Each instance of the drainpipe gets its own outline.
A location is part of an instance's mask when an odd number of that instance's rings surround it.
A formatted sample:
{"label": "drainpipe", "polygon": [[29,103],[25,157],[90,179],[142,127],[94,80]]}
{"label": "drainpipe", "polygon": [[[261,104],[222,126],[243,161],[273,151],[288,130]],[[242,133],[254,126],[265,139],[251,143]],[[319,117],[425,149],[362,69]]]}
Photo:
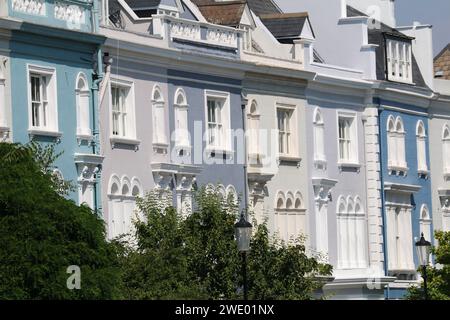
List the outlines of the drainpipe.
{"label": "drainpipe", "polygon": [[[101,45],[98,45],[97,52],[96,51],[97,59],[96,70],[94,70],[93,77],[93,81],[91,90],[92,92],[92,115],[93,113],[92,126],[94,139],[92,143],[92,153],[96,155],[100,154],[100,144],[98,119],[96,117],[96,111],[99,110],[98,105],[98,98],[99,88],[102,81],[103,76],[102,65],[102,54]],[[93,188],[94,204],[94,210],[98,215],[101,208],[101,203],[99,203],[100,181],[100,169],[96,176]],[[99,16],[98,1],[94,0],[93,2],[92,15],[92,25],[93,33],[98,33],[98,20]]]}
{"label": "drainpipe", "polygon": [[247,146],[246,125],[246,118],[245,114],[246,112],[246,108],[248,101],[246,95],[242,91],[241,96],[241,104],[242,122],[242,126],[244,133],[244,167],[243,165],[244,171],[244,202],[247,215],[246,219],[248,220],[248,215],[247,211],[249,206],[248,202],[248,168],[247,161],[248,157],[247,152]]}

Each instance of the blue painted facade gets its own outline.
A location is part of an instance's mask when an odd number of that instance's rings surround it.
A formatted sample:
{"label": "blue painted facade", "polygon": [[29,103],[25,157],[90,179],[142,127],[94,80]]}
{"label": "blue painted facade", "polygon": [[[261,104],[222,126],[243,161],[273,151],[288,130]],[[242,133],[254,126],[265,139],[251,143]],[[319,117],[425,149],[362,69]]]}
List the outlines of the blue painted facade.
{"label": "blue painted facade", "polygon": [[[426,205],[429,210],[430,219],[432,219],[431,179],[430,174],[426,175],[422,175],[418,173],[418,160],[416,128],[419,121],[423,122],[426,132],[426,159],[428,168],[430,168],[429,145],[428,135],[428,117],[425,110],[421,108],[397,102],[380,99],[376,99],[375,102],[379,107],[380,148],[381,154],[381,183],[383,202],[383,208],[385,251],[386,273],[389,275],[388,265],[389,261],[387,246],[388,237],[387,232],[387,195],[386,184],[411,185],[421,188],[417,191],[411,192],[410,197],[412,230],[411,245],[413,249],[413,257],[416,270],[419,268],[415,245],[415,241],[420,238],[420,212],[422,205]],[[387,123],[391,115],[395,118],[402,117],[405,133],[405,146],[406,160],[408,169],[407,173],[398,175],[391,172],[388,168],[388,138]],[[387,298],[392,299],[403,298],[406,293],[406,288],[391,288],[385,291]],[[432,242],[433,239],[426,239]]]}
{"label": "blue painted facade", "polygon": [[[75,154],[98,154],[99,150],[97,140],[98,128],[97,99],[99,71],[96,67],[96,60],[104,37],[91,33],[97,28],[92,23],[93,6],[89,1],[58,1],[59,4],[76,5],[84,10],[84,23],[76,24],[58,19],[54,16],[55,8],[55,0],[43,1],[45,8],[41,15],[18,11],[9,0],[9,14],[14,20],[2,19],[5,25],[10,27],[11,37],[9,44],[9,55],[11,72],[10,81],[11,85],[12,127],[11,131],[14,142],[26,143],[32,140],[45,144],[52,143],[57,143],[56,152],[63,152],[54,165],[61,173],[64,179],[73,182],[76,190],[69,193],[69,197],[79,204],[78,185],[78,180],[80,173],[75,162]],[[57,126],[52,133],[31,131],[31,114],[29,68],[35,68],[53,71],[52,77],[55,81],[57,120]],[[77,80],[80,75],[84,76],[89,93],[89,128],[93,136],[91,139],[77,139],[77,127],[76,94]],[[99,184],[95,183],[95,191],[93,207],[97,208],[99,202],[100,188]],[[53,95],[46,98],[54,99]]]}

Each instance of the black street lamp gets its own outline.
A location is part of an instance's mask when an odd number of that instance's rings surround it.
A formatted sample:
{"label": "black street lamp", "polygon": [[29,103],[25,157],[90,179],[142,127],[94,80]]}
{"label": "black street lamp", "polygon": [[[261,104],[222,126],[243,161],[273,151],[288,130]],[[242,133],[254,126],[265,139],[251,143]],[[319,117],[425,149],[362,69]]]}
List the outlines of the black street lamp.
{"label": "black street lamp", "polygon": [[424,281],[424,300],[428,300],[427,278],[427,269],[426,269],[429,264],[429,259],[431,247],[431,243],[424,238],[424,234],[422,233],[419,241],[415,243],[416,248],[420,266],[422,267],[422,274]]}
{"label": "black street lamp", "polygon": [[243,276],[244,296],[244,300],[248,300],[247,276],[247,256],[246,258],[247,253],[250,249],[250,243],[252,232],[252,224],[248,222],[245,217],[243,212],[241,215],[240,221],[235,224],[235,233],[238,249],[242,256],[242,272]]}

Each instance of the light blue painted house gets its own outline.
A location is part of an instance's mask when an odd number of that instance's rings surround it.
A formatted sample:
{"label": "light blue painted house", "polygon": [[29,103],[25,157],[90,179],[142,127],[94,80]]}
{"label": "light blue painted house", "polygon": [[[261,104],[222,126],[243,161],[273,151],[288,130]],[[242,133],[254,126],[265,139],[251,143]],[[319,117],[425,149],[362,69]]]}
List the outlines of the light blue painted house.
{"label": "light blue painted house", "polygon": [[386,287],[386,298],[393,299],[404,297],[407,288],[416,283],[420,276],[417,271],[419,266],[414,242],[419,240],[422,232],[428,241],[433,241],[432,224],[431,191],[428,127],[428,112],[429,100],[433,93],[426,83],[412,50],[412,38],[382,23],[381,28],[369,30],[369,42],[377,45],[377,79],[380,80],[373,103],[378,109],[380,157],[380,176],[383,218],[385,265],[386,275],[397,279]]}
{"label": "light blue painted house", "polygon": [[15,142],[26,143],[32,140],[43,143],[58,143],[56,151],[63,151],[62,156],[57,160],[55,173],[76,184],[76,190],[68,195],[77,203],[85,203],[94,209],[98,208],[99,198],[98,176],[103,158],[98,155],[99,150],[97,142],[98,128],[97,101],[99,79],[101,75],[96,63],[104,37],[94,34],[97,30],[96,1],[82,0],[65,1],[61,0],[9,0],[1,2],[0,21],[4,86],[4,105],[6,120],[3,129],[5,139]]}

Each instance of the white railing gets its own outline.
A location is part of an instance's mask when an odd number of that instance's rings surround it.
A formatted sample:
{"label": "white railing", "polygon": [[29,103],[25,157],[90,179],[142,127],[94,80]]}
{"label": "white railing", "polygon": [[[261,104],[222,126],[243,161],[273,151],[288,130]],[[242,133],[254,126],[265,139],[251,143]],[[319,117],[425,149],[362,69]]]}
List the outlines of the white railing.
{"label": "white railing", "polygon": [[167,36],[170,42],[178,39],[195,42],[206,45],[227,47],[233,49],[238,49],[239,34],[244,31],[233,28],[207,23],[183,19],[167,15],[155,15],[153,18],[153,34],[162,36],[163,37]]}
{"label": "white railing", "polygon": [[222,28],[212,27],[214,28],[208,28],[206,35],[206,40],[213,43],[221,45],[237,47],[237,33],[233,30],[225,30]]}
{"label": "white railing", "polygon": [[171,21],[169,25],[170,27],[170,37],[172,38],[176,38],[195,41],[197,40],[201,40],[201,30],[200,25],[197,24],[184,21]]}
{"label": "white railing", "polygon": [[45,9],[45,1],[43,0],[12,0],[12,8],[14,11],[37,15],[44,15],[46,14]]}

